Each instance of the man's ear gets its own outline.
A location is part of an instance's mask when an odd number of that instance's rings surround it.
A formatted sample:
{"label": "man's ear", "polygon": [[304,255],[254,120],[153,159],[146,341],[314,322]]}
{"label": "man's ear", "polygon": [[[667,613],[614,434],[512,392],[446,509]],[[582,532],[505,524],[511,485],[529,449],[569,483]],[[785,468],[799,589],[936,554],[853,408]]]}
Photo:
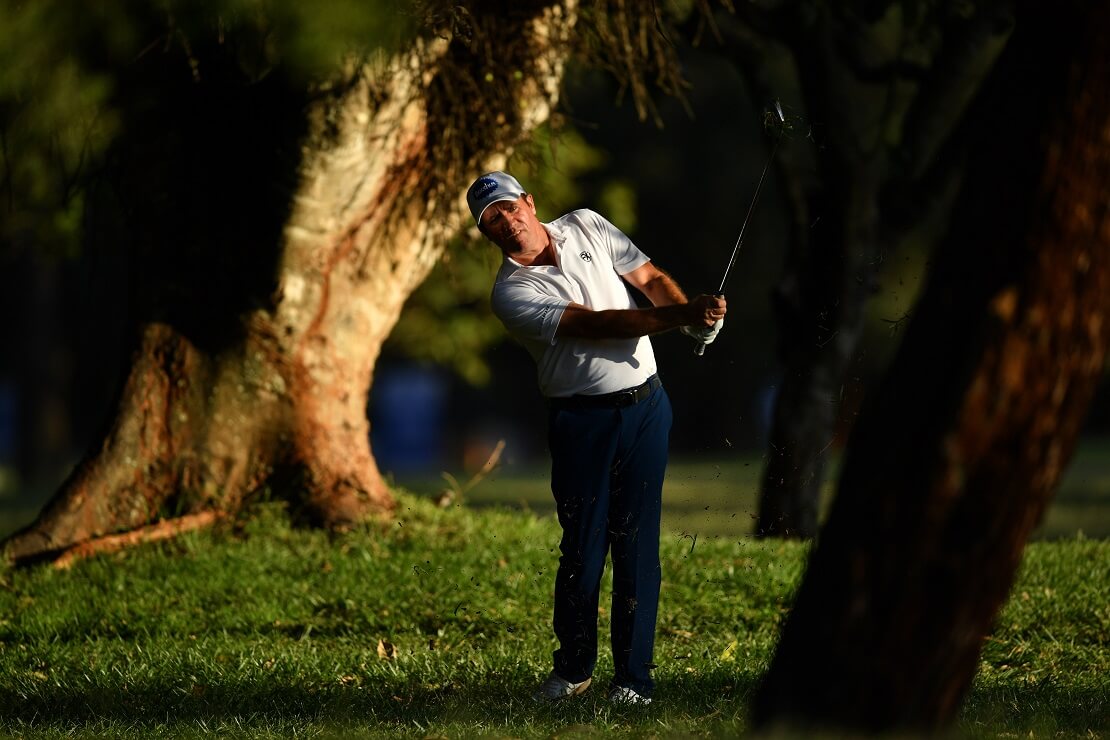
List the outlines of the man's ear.
{"label": "man's ear", "polygon": [[536,209],[533,197],[530,193],[526,193],[524,196],[526,202],[530,207],[534,214],[536,213]]}

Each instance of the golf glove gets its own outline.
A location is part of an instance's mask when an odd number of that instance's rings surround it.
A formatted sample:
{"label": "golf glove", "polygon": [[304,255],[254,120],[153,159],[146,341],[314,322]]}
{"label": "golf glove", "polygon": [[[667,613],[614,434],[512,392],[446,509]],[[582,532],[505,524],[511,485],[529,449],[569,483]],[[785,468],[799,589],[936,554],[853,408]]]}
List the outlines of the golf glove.
{"label": "golf glove", "polygon": [[703,327],[685,326],[681,327],[681,331],[694,339],[702,345],[706,345],[710,344],[715,340],[723,325],[724,319],[719,319],[710,327]]}

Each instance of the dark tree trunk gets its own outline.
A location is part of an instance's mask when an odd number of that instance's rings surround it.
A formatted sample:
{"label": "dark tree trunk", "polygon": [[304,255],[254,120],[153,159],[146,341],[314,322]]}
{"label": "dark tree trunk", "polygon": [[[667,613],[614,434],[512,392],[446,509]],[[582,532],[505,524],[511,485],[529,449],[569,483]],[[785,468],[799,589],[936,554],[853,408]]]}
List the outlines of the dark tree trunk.
{"label": "dark tree trunk", "polygon": [[787,156],[784,161],[793,171],[787,179],[792,218],[790,249],[782,278],[772,294],[778,334],[778,354],[784,373],[780,381],[761,486],[756,534],[809,539],[817,533],[819,504],[829,452],[836,429],[845,377],[863,330],[865,305],[873,287],[879,228],[878,196],[886,173],[884,149],[876,131],[862,128],[844,102],[864,95],[841,60],[835,44],[835,24],[827,11],[792,45],[807,111],[821,122],[821,143],[813,149],[817,177],[806,178],[797,172],[800,165]]}
{"label": "dark tree trunk", "polygon": [[[927,78],[888,43],[891,29],[882,27],[892,2],[863,6],[785,4],[771,9],[737,8],[744,21],[723,20],[729,51],[760,98],[777,97],[776,83],[786,50],[793,64],[810,136],[803,138],[805,124],[780,151],[779,166],[792,218],[790,246],[782,278],[772,294],[782,370],[760,493],[758,535],[808,538],[816,534],[820,499],[833,440],[849,426],[842,403],[851,363],[856,359],[866,311],[882,264],[908,231],[948,210],[960,149],[953,134],[969,101],[1010,32],[1010,12],[996,3],[977,4],[969,14],[953,14],[937,9],[901,21],[902,42],[928,47],[940,38]],[[779,38],[781,48],[766,39]]]}
{"label": "dark tree trunk", "polygon": [[805,209],[794,209],[797,214],[819,214],[819,222],[803,233],[809,225],[795,224],[793,246],[784,275],[772,296],[779,334],[779,356],[784,369],[776,401],[760,495],[757,535],[807,539],[817,533],[821,489],[824,485],[829,452],[833,445],[845,378],[863,330],[865,305],[872,289],[878,220],[877,196],[881,166],[872,160],[852,165],[826,153],[826,161],[824,182],[842,183],[843,189],[824,187],[811,192]]}
{"label": "dark tree trunk", "polygon": [[783,632],[776,655],[755,700],[753,718],[759,728],[779,724],[839,726],[857,731],[936,730],[953,721],[977,668],[981,646],[1011,586],[1028,535],[1039,522],[1069,458],[1103,367],[1110,338],[1110,117],[1110,49],[1099,37],[1110,21],[1107,4],[1070,2],[1051,6],[1022,2],[1015,31],[973,115],[982,125],[950,235],[936,256],[926,289],[887,377],[867,402],[851,438],[837,496]]}

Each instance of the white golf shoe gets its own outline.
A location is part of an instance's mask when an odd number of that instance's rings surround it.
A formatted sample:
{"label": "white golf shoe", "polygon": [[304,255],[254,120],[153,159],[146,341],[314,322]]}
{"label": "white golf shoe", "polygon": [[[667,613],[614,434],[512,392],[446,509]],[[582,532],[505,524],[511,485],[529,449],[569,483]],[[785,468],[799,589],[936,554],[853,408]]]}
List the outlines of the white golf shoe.
{"label": "white golf shoe", "polygon": [[575,696],[583,694],[590,686],[592,679],[588,678],[581,682],[571,682],[562,678],[552,671],[545,681],[541,684],[533,695],[533,700],[539,703],[552,703]]}
{"label": "white golf shoe", "polygon": [[609,702],[616,705],[629,706],[645,706],[651,703],[651,698],[641,695],[631,688],[622,686],[617,686],[610,689],[607,697]]}

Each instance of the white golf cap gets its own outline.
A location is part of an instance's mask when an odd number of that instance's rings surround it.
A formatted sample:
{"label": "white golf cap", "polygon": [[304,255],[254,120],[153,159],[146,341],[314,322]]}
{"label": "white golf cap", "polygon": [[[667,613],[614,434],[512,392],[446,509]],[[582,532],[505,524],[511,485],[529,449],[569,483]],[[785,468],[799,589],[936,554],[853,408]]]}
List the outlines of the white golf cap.
{"label": "white golf cap", "polygon": [[476,223],[480,224],[481,216],[488,207],[495,202],[515,200],[526,192],[518,181],[509,174],[499,171],[495,171],[484,174],[477,178],[467,191],[467,202]]}

